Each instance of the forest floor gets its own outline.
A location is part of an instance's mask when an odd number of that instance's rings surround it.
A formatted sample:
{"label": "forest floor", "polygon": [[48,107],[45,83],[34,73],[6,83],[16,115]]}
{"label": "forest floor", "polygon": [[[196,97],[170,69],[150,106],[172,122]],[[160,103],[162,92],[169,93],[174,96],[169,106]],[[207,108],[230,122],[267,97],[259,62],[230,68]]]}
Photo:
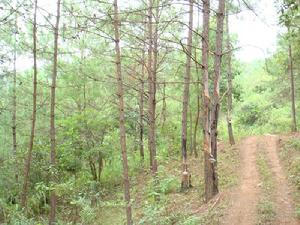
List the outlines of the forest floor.
{"label": "forest floor", "polygon": [[[192,176],[192,183],[193,187],[186,192],[180,192],[181,164],[181,159],[177,157],[168,157],[160,160],[159,175],[159,183],[160,201],[156,203],[153,199],[153,188],[151,174],[147,169],[140,170],[135,178],[131,182],[132,187],[133,209],[135,224],[154,225],[218,225],[228,201],[225,198],[227,191],[238,184],[238,177],[236,173],[239,162],[239,152],[236,146],[232,147],[223,142],[219,142],[219,162],[218,166],[219,170],[219,178],[220,194],[213,199],[209,204],[204,204],[203,163],[202,154],[197,159],[193,156],[189,156],[189,170]],[[101,225],[116,225],[123,224],[124,219],[124,209],[117,204],[104,204],[103,207],[100,207],[97,214],[97,221],[101,221]],[[105,200],[106,203],[112,202],[113,199],[122,199],[123,194],[121,190],[116,191]]]}
{"label": "forest floor", "polygon": [[[297,176],[297,166],[294,175],[290,173],[290,165],[299,165],[300,159],[300,134],[252,136],[243,138],[234,146],[230,146],[221,140],[218,144],[219,152],[218,169],[220,193],[206,205],[203,200],[203,163],[201,158],[189,157],[189,168],[192,174],[192,180],[193,188],[183,194],[180,189],[181,159],[171,158],[162,160],[160,170],[160,202],[153,202],[151,175],[147,170],[142,170],[132,183],[133,208],[136,224],[155,225],[249,225],[300,225],[300,221],[296,215],[300,218],[300,189],[297,190],[293,182]],[[98,218],[104,225],[115,224],[122,224],[125,218],[122,207],[99,208]],[[118,196],[122,198],[121,191]]]}
{"label": "forest floor", "polygon": [[300,224],[300,220],[295,218],[295,210],[292,195],[292,188],[288,182],[282,165],[279,158],[279,144],[281,140],[279,136],[275,135],[265,135],[263,136],[253,136],[242,139],[238,146],[240,153],[240,166],[239,170],[240,180],[240,184],[232,190],[228,197],[230,201],[221,224],[226,225],[250,225],[261,224],[284,225],[295,225]]}

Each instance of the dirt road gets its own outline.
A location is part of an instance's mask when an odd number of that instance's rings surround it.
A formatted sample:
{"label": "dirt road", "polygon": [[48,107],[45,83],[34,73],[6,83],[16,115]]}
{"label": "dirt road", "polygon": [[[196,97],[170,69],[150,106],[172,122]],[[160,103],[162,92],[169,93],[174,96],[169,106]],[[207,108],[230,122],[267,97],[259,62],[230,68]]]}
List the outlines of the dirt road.
{"label": "dirt road", "polygon": [[292,198],[290,189],[288,185],[287,180],[280,163],[278,155],[278,143],[279,137],[274,135],[266,135],[262,136],[254,136],[245,138],[239,143],[240,157],[240,185],[232,191],[230,198],[230,205],[226,212],[226,214],[221,224],[226,225],[253,225],[257,224],[257,205],[261,196],[262,192],[260,189],[261,184],[260,175],[257,168],[257,158],[258,152],[263,151],[265,154],[268,165],[271,172],[274,185],[274,191],[275,216],[273,224],[276,225],[299,225],[300,221],[295,218]]}

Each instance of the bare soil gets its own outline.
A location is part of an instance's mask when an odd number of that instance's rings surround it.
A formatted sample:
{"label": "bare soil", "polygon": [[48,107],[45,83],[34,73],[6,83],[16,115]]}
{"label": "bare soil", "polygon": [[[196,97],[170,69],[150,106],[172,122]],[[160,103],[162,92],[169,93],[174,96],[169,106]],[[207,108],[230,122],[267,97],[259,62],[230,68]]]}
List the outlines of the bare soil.
{"label": "bare soil", "polygon": [[255,224],[256,220],[256,206],[259,199],[259,193],[260,191],[258,186],[259,182],[259,176],[258,171],[256,167],[256,157],[258,138],[256,137],[250,137],[243,139],[239,145],[240,153],[240,166],[239,170],[240,176],[241,181],[239,186],[233,190],[230,196],[230,207],[222,223],[220,224],[229,225],[250,225]]}
{"label": "bare soil", "polygon": [[275,198],[274,200],[276,213],[276,217],[274,221],[274,225],[300,225],[300,221],[295,218],[293,202],[292,200],[291,191],[279,160],[278,153],[278,149],[279,137],[275,135],[265,135],[263,136],[253,136],[242,139],[239,145],[240,155],[241,160],[239,170],[240,182],[239,186],[232,191],[229,197],[230,203],[223,220],[221,224],[226,225],[255,225],[257,221],[257,205],[259,201],[261,192],[260,188],[261,182],[256,163],[257,153],[260,151],[265,151],[267,159],[275,186],[274,194]]}

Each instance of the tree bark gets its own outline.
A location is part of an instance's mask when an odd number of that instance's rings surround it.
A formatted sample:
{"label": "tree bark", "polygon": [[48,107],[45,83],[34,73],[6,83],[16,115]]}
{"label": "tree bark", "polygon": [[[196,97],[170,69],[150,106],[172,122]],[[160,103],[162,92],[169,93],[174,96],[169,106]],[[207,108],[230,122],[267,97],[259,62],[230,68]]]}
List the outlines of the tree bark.
{"label": "tree bark", "polygon": [[115,61],[116,67],[116,75],[118,88],[117,93],[119,100],[119,116],[120,136],[120,140],[123,168],[124,190],[124,194],[126,205],[127,225],[133,225],[132,217],[132,213],[130,197],[130,187],[128,171],[128,163],[127,159],[126,140],[125,123],[124,106],[124,98],[123,81],[121,69],[121,56],[119,43],[120,41],[119,26],[120,24],[118,8],[118,1],[114,0],[114,24],[115,46],[115,50],[116,54],[115,58],[116,62]]}
{"label": "tree bark", "polygon": [[232,67],[231,60],[232,56],[230,39],[229,24],[229,11],[227,6],[226,26],[227,34],[227,44],[228,58],[227,70],[228,68],[227,75],[227,84],[228,88],[227,99],[227,120],[228,136],[230,144],[230,145],[234,145],[235,143],[233,132],[232,121],[232,77]]}
{"label": "tree bark", "polygon": [[214,163],[213,156],[211,150],[211,146],[210,123],[210,107],[211,101],[209,91],[209,73],[208,69],[209,47],[209,27],[210,21],[209,23],[210,17],[210,0],[203,0],[203,22],[202,45],[202,53],[203,75],[203,101],[204,109],[203,116],[204,144],[203,148],[204,152],[204,159],[205,193],[205,199],[207,203],[212,197],[218,193],[217,177],[216,168],[216,164]]}
{"label": "tree bark", "polygon": [[[192,153],[196,158],[198,157],[197,146],[197,138],[198,126],[199,122],[200,108],[200,104],[197,103],[197,109],[194,128],[193,134],[193,138]],[[197,96],[198,99],[201,97],[199,96]],[[199,101],[200,103],[200,100],[196,100],[198,101],[197,102]],[[198,91],[200,91],[199,89]]]}
{"label": "tree bark", "polygon": [[292,132],[297,132],[296,112],[295,101],[295,90],[294,77],[293,60],[292,51],[292,47],[290,43],[288,47],[289,49],[289,67],[290,75],[291,93],[292,115]]}
{"label": "tree bark", "polygon": [[142,68],[140,82],[140,94],[139,109],[140,113],[139,124],[139,133],[140,149],[140,153],[141,161],[144,161],[144,88],[145,68],[145,51],[143,47],[142,54]]}
{"label": "tree bark", "polygon": [[[197,59],[197,50],[195,47],[195,63],[197,78],[197,108],[195,120],[195,123],[193,135],[193,150],[192,150],[195,157],[198,157],[197,146],[197,134],[199,121],[200,113],[200,109],[201,95],[200,82],[200,78],[199,67]],[[199,28],[199,23],[198,26]]]}
{"label": "tree bark", "polygon": [[189,106],[189,116],[190,120],[189,118],[190,122],[189,120],[190,124],[189,130],[189,134],[190,138],[189,136],[190,142],[190,152],[192,155],[193,149],[193,143],[194,145],[193,136],[194,138],[193,131],[193,114],[192,107]]}
{"label": "tree bark", "polygon": [[225,0],[219,0],[219,4],[217,16],[217,25],[216,44],[216,48],[214,62],[214,79],[213,98],[212,105],[210,131],[211,129],[211,151],[212,157],[211,161],[213,162],[215,169],[215,174],[213,182],[213,193],[214,195],[218,193],[218,177],[216,172],[217,164],[217,149],[218,121],[220,105],[220,99],[219,88],[221,69],[222,52],[223,32],[224,19],[225,9]]}
{"label": "tree bark", "polygon": [[21,206],[26,208],[27,206],[27,198],[28,186],[31,162],[32,158],[32,152],[34,143],[36,118],[37,104],[37,20],[37,0],[35,0],[34,3],[34,10],[33,31],[33,97],[32,116],[31,131],[28,150],[27,157],[25,162],[24,171],[24,177],[22,193],[21,198]]}
{"label": "tree bark", "polygon": [[156,102],[155,94],[156,90],[156,82],[155,84],[156,78],[155,79],[156,69],[155,56],[154,41],[152,41],[156,38],[153,36],[153,26],[152,22],[153,12],[153,1],[149,0],[148,13],[148,33],[149,37],[148,56],[148,79],[149,87],[148,106],[149,128],[148,137],[148,141],[150,157],[150,168],[154,175],[157,171],[156,147],[156,120],[155,116]]}
{"label": "tree bark", "polygon": [[181,139],[182,161],[182,173],[181,190],[183,191],[189,188],[190,187],[189,180],[189,174],[187,162],[187,117],[189,102],[189,88],[191,69],[191,64],[192,46],[192,42],[193,20],[193,0],[189,0],[189,25],[188,30],[189,28],[187,44],[186,64],[185,68],[184,83],[183,102],[182,111],[182,132]]}
{"label": "tree bark", "polygon": [[[16,163],[17,166],[18,164],[16,160],[17,148],[17,126],[16,122],[17,116],[17,98],[16,94],[17,84],[17,80],[16,82],[17,76],[16,62],[17,56],[17,34],[18,30],[17,19],[17,13],[15,13],[15,22],[14,39],[14,43],[13,62],[13,81],[12,100],[12,143],[13,147],[12,151],[14,159]],[[18,182],[18,169],[16,169],[15,176],[16,182]]]}
{"label": "tree bark", "polygon": [[[58,43],[59,29],[60,13],[61,1],[57,0],[57,6],[56,23],[54,29],[54,42],[53,65],[52,82],[51,87],[51,98],[50,121],[50,136],[51,150],[50,165],[51,171],[55,174],[51,174],[51,179],[54,184],[56,181],[56,177],[55,172],[56,168],[56,139],[55,116],[56,93],[57,66],[58,58]],[[55,190],[51,190],[50,197],[50,206],[49,225],[51,225],[55,224],[56,216],[57,199],[56,195]]]}

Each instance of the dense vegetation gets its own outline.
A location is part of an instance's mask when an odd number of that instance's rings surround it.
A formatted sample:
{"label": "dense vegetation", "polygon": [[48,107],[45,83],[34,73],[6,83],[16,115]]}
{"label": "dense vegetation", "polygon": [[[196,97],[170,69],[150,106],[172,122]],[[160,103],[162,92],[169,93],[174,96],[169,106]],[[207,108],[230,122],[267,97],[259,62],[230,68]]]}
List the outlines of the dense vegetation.
{"label": "dense vegetation", "polygon": [[[58,0],[56,4],[45,1],[13,0],[0,0],[0,125],[0,224],[46,224],[50,213],[50,224],[124,224],[126,207],[128,224],[147,224],[213,224],[218,216],[212,210],[202,214],[170,212],[171,207],[179,208],[187,204],[186,192],[192,193],[190,198],[197,199],[198,207],[212,198],[221,190],[235,184],[233,176],[238,159],[236,151],[226,142],[235,143],[228,136],[228,128],[232,122],[234,139],[251,134],[297,132],[298,110],[300,42],[300,8],[299,1],[287,0],[278,1],[279,21],[285,31],[279,38],[276,52],[265,59],[247,63],[241,62],[235,56],[236,35],[230,33],[230,16],[242,10],[255,10],[256,1],[189,1],[162,0],[136,1],[84,1]],[[299,176],[299,157],[291,165],[292,173]],[[217,148],[221,141],[227,143],[220,150],[217,160]],[[293,145],[300,145],[295,141],[285,145],[286,152]],[[206,14],[209,24],[203,23]],[[299,177],[293,181],[299,186]],[[122,194],[125,185],[125,202]],[[218,170],[218,179],[213,177]],[[177,200],[172,207],[172,198]],[[259,164],[264,167],[264,160]]]}

